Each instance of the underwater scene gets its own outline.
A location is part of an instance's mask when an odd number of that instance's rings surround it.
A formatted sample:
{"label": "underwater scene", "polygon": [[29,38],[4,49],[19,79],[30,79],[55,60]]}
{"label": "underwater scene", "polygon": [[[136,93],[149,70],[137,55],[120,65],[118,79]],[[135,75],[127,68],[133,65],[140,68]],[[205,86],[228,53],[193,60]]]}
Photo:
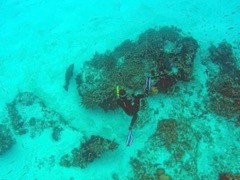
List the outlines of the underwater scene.
{"label": "underwater scene", "polygon": [[240,1],[236,0],[173,0],[164,1],[160,0],[93,0],[89,1],[65,0],[60,1],[54,0],[0,0],[0,180],[240,180],[240,5]]}

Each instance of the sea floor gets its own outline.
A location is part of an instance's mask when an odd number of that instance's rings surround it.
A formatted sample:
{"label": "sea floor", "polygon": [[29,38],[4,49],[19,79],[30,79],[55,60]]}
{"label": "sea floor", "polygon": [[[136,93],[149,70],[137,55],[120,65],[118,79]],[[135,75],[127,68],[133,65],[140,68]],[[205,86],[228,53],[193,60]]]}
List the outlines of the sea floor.
{"label": "sea floor", "polygon": [[[240,65],[240,26],[238,20],[240,16],[240,3],[236,1],[184,1],[99,1],[95,0],[90,2],[70,1],[22,1],[0,1],[0,122],[6,125],[11,131],[15,140],[13,147],[7,152],[0,156],[0,179],[8,180],[17,179],[76,179],[93,180],[112,179],[117,180],[134,179],[137,170],[132,167],[136,158],[155,165],[152,169],[163,168],[166,174],[177,180],[190,179],[212,180],[217,178],[219,174],[227,172],[240,173],[240,128],[235,123],[236,117],[230,118],[222,117],[210,111],[207,105],[209,97],[207,83],[208,78],[214,75],[217,67],[206,60],[208,56],[208,49],[211,44],[218,44],[223,41],[227,41],[232,45],[239,69]],[[154,95],[146,99],[147,104],[146,109],[141,112],[142,118],[138,128],[133,129],[134,144],[127,148],[125,144],[130,118],[120,110],[105,112],[99,108],[95,109],[86,109],[81,104],[81,99],[77,92],[74,78],[71,79],[68,92],[63,89],[65,70],[70,64],[74,63],[75,67],[73,75],[75,77],[82,67],[83,63],[91,58],[95,52],[103,53],[107,50],[111,50],[126,39],[134,40],[141,33],[150,28],[155,28],[161,26],[175,26],[181,29],[187,35],[194,37],[199,42],[199,47],[194,63],[193,76],[191,82],[179,82],[171,93]],[[85,139],[92,135],[98,135],[111,140],[115,140],[119,145],[117,149],[106,153],[83,169],[79,167],[71,167],[67,168],[59,165],[61,157],[79,145]],[[175,119],[179,122],[178,130],[181,134],[179,142],[185,152],[181,161],[172,155],[177,151],[168,151],[162,144],[154,145],[152,137],[156,130],[158,122],[167,119]],[[24,119],[36,118],[32,123],[41,124],[35,128],[29,126],[28,132],[23,134],[16,133],[10,122],[9,108],[14,108]],[[54,140],[51,125],[52,120],[57,122],[61,130],[61,134],[58,140]],[[13,101],[26,96],[33,101]],[[43,124],[36,120],[44,120]],[[28,95],[21,96],[25,91]],[[28,107],[25,103],[31,103]],[[209,74],[205,73],[208,68]]]}

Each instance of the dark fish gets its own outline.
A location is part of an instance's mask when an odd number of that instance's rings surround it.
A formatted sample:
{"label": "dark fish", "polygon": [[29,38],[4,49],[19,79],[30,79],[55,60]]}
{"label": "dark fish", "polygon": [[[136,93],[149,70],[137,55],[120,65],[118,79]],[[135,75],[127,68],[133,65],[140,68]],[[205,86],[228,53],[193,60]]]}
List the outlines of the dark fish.
{"label": "dark fish", "polygon": [[133,141],[132,130],[129,130],[129,131],[126,142],[126,146],[130,146],[131,145]]}
{"label": "dark fish", "polygon": [[156,163],[152,166],[157,167],[161,165],[163,164],[157,163]]}
{"label": "dark fish", "polygon": [[7,174],[7,175],[11,173],[12,171],[11,169]]}
{"label": "dark fish", "polygon": [[205,72],[207,76],[209,76],[209,72],[207,68],[205,71]]}
{"label": "dark fish", "polygon": [[65,75],[65,83],[64,88],[67,92],[68,90],[69,82],[73,74],[74,66],[74,64],[71,64],[67,69]]}

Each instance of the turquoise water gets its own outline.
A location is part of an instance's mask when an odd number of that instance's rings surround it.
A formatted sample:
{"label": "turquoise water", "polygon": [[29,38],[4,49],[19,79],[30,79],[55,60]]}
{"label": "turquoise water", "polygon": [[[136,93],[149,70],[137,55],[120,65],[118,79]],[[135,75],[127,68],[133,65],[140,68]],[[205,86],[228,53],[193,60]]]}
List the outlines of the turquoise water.
{"label": "turquoise water", "polygon": [[[0,5],[0,136],[1,141],[0,158],[0,179],[8,180],[17,179],[82,179],[86,180],[119,179],[166,179],[170,177],[177,180],[194,179],[218,179],[220,174],[225,173],[235,174],[240,173],[240,141],[239,117],[240,112],[239,99],[240,39],[240,4],[237,0],[225,1],[153,1],[93,1],[89,2],[69,1],[31,1],[1,0]],[[182,29],[181,37],[191,37],[195,39],[199,46],[193,59],[191,78],[185,81],[180,80],[166,92],[159,92],[146,97],[138,114],[138,120],[133,128],[133,142],[130,147],[125,144],[131,119],[118,107],[106,112],[98,106],[87,108],[82,103],[83,98],[92,94],[78,95],[91,86],[96,93],[104,81],[100,78],[92,82],[88,81],[80,85],[81,92],[77,91],[75,80],[76,76],[81,73],[86,76],[91,72],[96,78],[100,77],[99,72],[88,67],[85,62],[93,59],[95,53],[103,54],[107,51],[111,52],[124,41],[129,39],[133,42],[137,42],[139,36],[151,28],[168,27],[172,26]],[[84,168],[72,163],[69,168],[60,163],[65,154],[71,155],[71,151],[89,140],[93,134],[105,139],[103,144],[110,144],[106,139],[118,144],[118,147],[104,149],[99,158],[95,158],[93,162],[89,162]],[[213,52],[219,52],[218,45],[222,42],[226,42],[232,47],[234,64],[228,67],[228,62],[222,65],[211,60],[210,56],[209,47],[213,46]],[[64,90],[66,68],[74,64],[73,75],[69,82],[68,91]],[[231,85],[220,86],[221,73],[225,66],[229,68],[223,73],[233,81]],[[150,37],[146,36],[143,59],[150,58]],[[172,49],[183,48],[168,41],[165,45],[163,51],[170,53]],[[145,78],[141,78],[139,87],[135,92],[141,92],[145,83]],[[109,76],[115,94],[116,81]],[[147,77],[149,72],[141,70],[139,76]],[[171,148],[165,141],[171,137],[176,137],[170,142]],[[164,169],[165,175],[161,174],[159,169]],[[139,77],[134,77],[132,81],[137,82]],[[171,69],[173,74],[176,70],[180,67]],[[92,99],[97,101],[98,97]]]}

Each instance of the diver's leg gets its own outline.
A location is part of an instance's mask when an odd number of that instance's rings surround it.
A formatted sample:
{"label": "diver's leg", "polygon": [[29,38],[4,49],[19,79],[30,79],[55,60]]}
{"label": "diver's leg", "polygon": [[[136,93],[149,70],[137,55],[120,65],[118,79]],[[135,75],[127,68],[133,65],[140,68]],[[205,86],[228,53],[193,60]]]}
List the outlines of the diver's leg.
{"label": "diver's leg", "polygon": [[138,115],[136,114],[138,113],[134,114],[131,120],[131,122],[129,128],[129,129],[133,129],[132,128],[134,124],[137,120]]}

